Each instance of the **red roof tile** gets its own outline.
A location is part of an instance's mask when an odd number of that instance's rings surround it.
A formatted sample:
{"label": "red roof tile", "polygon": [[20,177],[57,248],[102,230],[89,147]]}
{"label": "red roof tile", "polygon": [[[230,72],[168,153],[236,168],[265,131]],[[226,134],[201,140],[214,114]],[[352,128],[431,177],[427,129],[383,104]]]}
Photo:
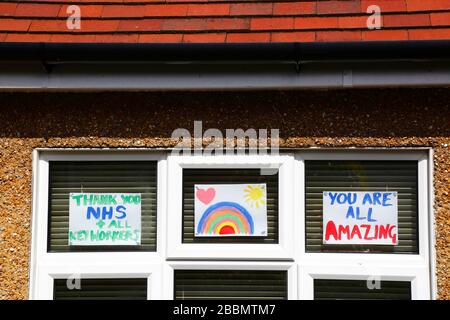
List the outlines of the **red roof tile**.
{"label": "red roof tile", "polygon": [[[450,39],[450,0],[276,0],[272,1],[266,0],[80,0],[76,1],[58,0],[5,0],[0,3],[0,41],[51,42],[156,42],[273,42],[350,41],[405,40]],[[372,5],[377,5],[381,8],[382,26],[380,30],[369,30],[367,21],[370,16],[367,12],[367,8]],[[69,16],[68,7],[78,3],[81,13],[81,29],[69,29],[67,22]]]}
{"label": "red roof tile", "polygon": [[243,42],[249,43],[250,42],[270,42],[271,33],[229,33],[227,36],[226,41],[234,43]]}

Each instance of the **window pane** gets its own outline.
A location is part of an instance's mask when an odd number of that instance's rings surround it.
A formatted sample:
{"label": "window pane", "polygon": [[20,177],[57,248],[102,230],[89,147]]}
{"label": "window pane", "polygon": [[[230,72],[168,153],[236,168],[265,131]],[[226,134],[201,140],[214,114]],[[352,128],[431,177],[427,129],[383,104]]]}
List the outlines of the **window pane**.
{"label": "window pane", "polygon": [[[383,299],[396,300],[411,300],[411,286],[410,282],[394,281],[380,281],[379,288],[369,289],[366,280],[336,280],[314,279],[314,300],[353,300],[368,299],[379,300]],[[374,284],[371,281],[370,284]]]}
{"label": "window pane", "polygon": [[[416,161],[305,161],[306,206],[306,251],[311,252],[369,252],[392,253],[418,253],[418,202],[417,197],[418,165]],[[323,230],[322,221],[322,191],[385,191],[398,191],[398,245],[394,246],[376,245],[326,245],[322,243],[322,234]]]}
{"label": "window pane", "polygon": [[[54,252],[79,251],[156,251],[157,178],[157,161],[126,161],[122,162],[104,161],[98,161],[82,162],[74,161],[72,162],[50,162],[49,191],[49,233],[48,250]],[[70,192],[101,193],[141,193],[142,198],[141,215],[141,246],[68,246],[69,213],[69,196]]]}
{"label": "window pane", "polygon": [[282,300],[287,299],[287,271],[252,271],[247,270],[243,271],[211,270],[175,270],[175,290],[174,297],[178,300],[209,299],[207,300],[220,299],[259,299]]}
{"label": "window pane", "polygon": [[[271,175],[261,175],[261,170],[257,169],[216,169],[212,170],[200,169],[183,169],[183,243],[278,243],[278,173]],[[194,237],[194,184],[243,184],[247,183],[266,183],[267,193],[267,220],[268,233],[266,237],[228,237],[224,238],[214,237]]]}
{"label": "window pane", "polygon": [[[54,279],[54,299],[57,300],[147,300],[147,279],[80,279],[80,289],[75,289],[69,290],[66,279]],[[69,284],[73,284],[73,280],[69,280]]]}

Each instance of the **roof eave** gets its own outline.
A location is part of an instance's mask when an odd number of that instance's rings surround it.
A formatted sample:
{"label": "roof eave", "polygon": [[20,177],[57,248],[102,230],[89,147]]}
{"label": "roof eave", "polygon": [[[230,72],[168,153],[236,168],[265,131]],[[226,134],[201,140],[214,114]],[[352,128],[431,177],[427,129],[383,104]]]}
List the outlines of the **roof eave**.
{"label": "roof eave", "polygon": [[297,61],[330,61],[389,60],[441,60],[450,58],[450,40],[431,40],[429,41],[382,41],[360,42],[319,42],[297,43],[244,43],[148,43],[56,43],[0,43],[0,61],[40,61],[48,63],[79,62],[114,62],[191,61],[278,61],[282,60]]}

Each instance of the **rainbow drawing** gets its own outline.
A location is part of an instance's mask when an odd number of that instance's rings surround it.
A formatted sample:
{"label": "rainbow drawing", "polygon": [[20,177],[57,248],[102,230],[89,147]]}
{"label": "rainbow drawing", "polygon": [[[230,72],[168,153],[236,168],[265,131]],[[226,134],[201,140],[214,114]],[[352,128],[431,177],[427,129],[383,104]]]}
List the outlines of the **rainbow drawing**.
{"label": "rainbow drawing", "polygon": [[210,235],[252,235],[254,232],[254,224],[253,219],[250,214],[245,208],[238,204],[233,202],[220,202],[208,207],[204,213],[197,226],[197,234]]}
{"label": "rainbow drawing", "polygon": [[251,237],[260,236],[267,236],[267,211],[266,188],[265,184],[226,184],[218,185],[209,184],[207,185],[195,185],[194,190],[195,196],[194,215],[195,237],[221,237],[226,236],[230,237],[237,236]]}

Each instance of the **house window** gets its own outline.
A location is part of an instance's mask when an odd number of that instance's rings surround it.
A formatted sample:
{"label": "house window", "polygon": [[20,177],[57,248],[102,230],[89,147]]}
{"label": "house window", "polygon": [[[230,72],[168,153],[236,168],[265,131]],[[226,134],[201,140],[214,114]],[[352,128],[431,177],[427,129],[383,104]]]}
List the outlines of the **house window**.
{"label": "house window", "polygon": [[147,279],[143,279],[81,279],[78,288],[75,287],[70,289],[67,284],[67,281],[72,281],[65,279],[54,279],[54,300],[147,300]]}
{"label": "house window", "polygon": [[[49,166],[49,229],[48,251],[53,252],[94,251],[156,251],[157,177],[157,161],[50,161]],[[69,234],[69,193],[139,193],[141,197],[141,245],[135,246],[70,246],[68,242]]]}
{"label": "house window", "polygon": [[[394,298],[428,299],[431,297],[430,274],[430,253],[429,229],[430,225],[429,202],[428,158],[426,153],[400,150],[393,152],[369,151],[347,151],[304,152],[297,154],[300,175],[299,188],[302,194],[299,204],[304,213],[299,216],[300,226],[304,232],[300,235],[299,270],[299,299],[328,298],[367,298],[370,292],[370,298],[394,297],[393,292],[399,290],[399,296]],[[397,206],[394,225],[398,231],[398,241],[387,241],[381,245],[370,241],[381,239],[376,236],[376,228],[385,227],[378,218],[370,219],[368,213],[376,205],[375,201],[365,207],[358,202],[357,209],[349,200],[342,211],[335,210],[329,205],[332,192],[345,195],[359,193],[369,199],[372,194],[390,193],[395,194]],[[345,241],[351,240],[345,244],[339,243],[341,237],[335,232],[332,243],[328,243],[324,233],[323,221],[325,200],[327,201],[328,215],[337,221],[346,221],[339,224]],[[345,227],[353,223],[357,225],[358,219],[364,222],[365,232],[372,231],[371,235],[358,236],[358,228],[352,227],[352,233],[357,236],[353,239],[350,233],[345,234]],[[381,288],[370,289],[367,280],[379,281]],[[390,213],[383,204],[376,210]],[[353,216],[354,210],[366,209]],[[364,244],[359,244],[360,240],[364,240]]]}
{"label": "house window", "polygon": [[[140,151],[59,151],[47,150],[34,153],[33,216],[30,297],[36,299],[118,298],[129,299],[192,299],[206,298],[263,299],[391,299],[429,299],[433,297],[432,275],[432,207],[429,201],[431,186],[429,175],[430,161],[426,152],[404,150],[384,151],[302,151],[272,155],[175,156],[166,152]],[[398,243],[382,244],[323,244],[323,194],[332,191],[359,192],[396,192],[398,196]],[[69,202],[73,193],[92,194],[140,194],[141,244],[69,245],[69,217],[74,211]],[[219,203],[239,203],[259,221],[260,232],[236,234],[202,233],[198,217],[203,217],[210,207],[216,207],[212,200],[216,195]],[[249,185],[263,189],[265,197],[249,201],[245,197]],[[227,211],[225,221],[210,220],[207,230],[215,223],[221,227],[235,218]],[[67,287],[67,279],[80,279],[81,289]],[[382,285],[369,288],[366,283],[371,279]],[[263,204],[263,212],[251,209]],[[245,220],[234,221],[244,227]],[[209,188],[215,189],[211,197]]]}
{"label": "house window", "polygon": [[[279,178],[278,169],[270,174],[264,175],[260,169],[183,169],[183,243],[265,243],[274,244],[278,243],[278,231],[279,227],[278,220],[278,184]],[[252,184],[254,183],[266,185],[267,199],[267,236],[261,237],[196,237],[194,235],[194,186],[197,184],[206,184],[210,185],[223,184],[231,184]]]}
{"label": "house window", "polygon": [[175,270],[174,298],[178,300],[193,300],[197,299],[220,300],[225,299],[254,300],[258,299],[271,300],[284,300],[288,298],[287,279],[287,271],[272,271],[238,270]]}
{"label": "house window", "polygon": [[[168,183],[170,187],[170,201],[168,201],[168,220],[170,224],[168,231],[168,258],[173,259],[205,259],[242,260],[255,259],[264,260],[271,259],[276,260],[294,259],[293,245],[294,209],[293,171],[294,167],[294,157],[288,154],[278,155],[250,156],[233,155],[204,157],[192,156],[168,156]],[[214,193],[224,185],[230,187],[251,184],[258,184],[264,186],[267,197],[263,200],[266,211],[262,216],[262,221],[266,223],[266,231],[243,236],[232,236],[222,237],[208,234],[201,236],[196,234],[194,213],[195,207],[194,195],[197,191],[198,186],[204,186],[205,190],[214,189]],[[218,203],[224,203],[218,190],[217,199]],[[240,201],[246,201],[243,197]],[[212,204],[206,205],[212,207]]]}
{"label": "house window", "polygon": [[314,300],[358,300],[362,299],[367,300],[411,300],[411,283],[404,281],[381,281],[377,283],[371,282],[368,287],[367,281],[361,280],[342,280],[314,279]]}
{"label": "house window", "polygon": [[[378,253],[401,253],[418,254],[418,161],[363,161],[341,160],[334,161],[330,160],[306,160],[305,165],[305,188],[306,252],[355,252]],[[322,222],[323,217],[322,198],[324,191],[396,191],[398,195],[398,245],[327,245],[322,242],[323,227]]]}
{"label": "house window", "polygon": [[[111,298],[136,299],[160,298],[161,264],[161,209],[164,205],[164,177],[166,173],[164,155],[156,153],[95,151],[82,152],[70,151],[49,151],[35,152],[35,170],[33,226],[30,297],[39,299],[90,298],[107,299]],[[73,245],[71,236],[69,222],[71,208],[69,203],[75,194],[98,196],[97,207],[90,202],[86,207],[92,208],[105,207],[105,217],[100,218],[94,213],[81,210],[79,216],[88,221],[90,216],[94,224],[100,228],[113,228],[110,234],[119,235],[122,229],[130,229],[128,222],[119,223],[118,212],[122,218],[128,215],[130,208],[122,206],[121,211],[114,212],[121,200],[125,204],[121,195],[138,194],[139,214],[134,214],[140,230],[140,241],[118,244],[113,241],[97,245],[101,231],[87,232],[89,237],[83,238],[87,243]],[[66,279],[81,283],[81,289],[69,288]],[[85,230],[92,230],[92,222]],[[73,230],[80,230],[77,224]],[[101,227],[97,222],[105,222]]]}

